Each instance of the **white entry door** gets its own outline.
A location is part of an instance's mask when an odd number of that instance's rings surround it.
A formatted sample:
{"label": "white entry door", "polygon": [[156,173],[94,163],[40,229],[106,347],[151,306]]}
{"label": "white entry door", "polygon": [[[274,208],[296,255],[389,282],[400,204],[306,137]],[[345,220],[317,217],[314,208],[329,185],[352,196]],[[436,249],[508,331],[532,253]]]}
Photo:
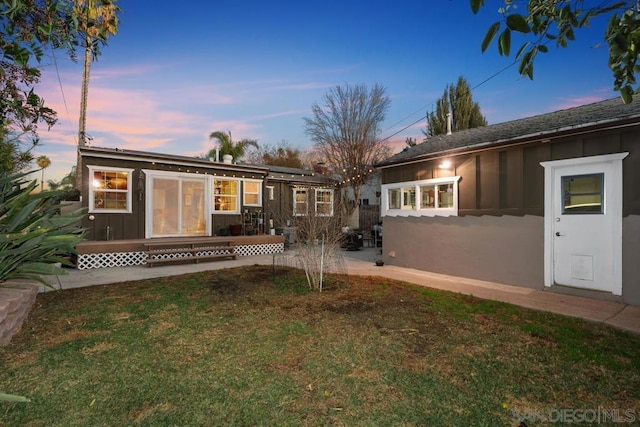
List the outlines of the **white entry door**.
{"label": "white entry door", "polygon": [[617,295],[621,295],[621,254],[622,236],[621,232],[622,210],[622,158],[618,155],[609,155],[542,163],[545,167],[546,193],[545,201],[549,204],[545,209],[546,239],[549,250],[546,255],[550,264],[550,276],[547,285],[555,284],[600,291],[610,292]]}

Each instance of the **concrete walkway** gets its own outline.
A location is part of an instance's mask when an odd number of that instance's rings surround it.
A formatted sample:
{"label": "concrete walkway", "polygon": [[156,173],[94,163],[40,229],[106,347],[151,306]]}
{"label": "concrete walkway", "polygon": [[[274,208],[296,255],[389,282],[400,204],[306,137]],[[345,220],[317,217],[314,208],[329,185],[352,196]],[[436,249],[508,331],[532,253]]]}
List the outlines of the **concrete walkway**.
{"label": "concrete walkway", "polygon": [[[343,251],[346,271],[349,275],[379,276],[407,282],[436,289],[446,290],[492,300],[505,302],[528,308],[582,318],[592,321],[605,323],[620,329],[640,334],[640,307],[632,306],[618,302],[568,295],[546,290],[537,290],[471,279],[456,277],[387,265],[376,267],[375,262],[379,250],[372,248],[363,248],[358,251]],[[218,269],[231,268],[243,265],[261,265],[282,264],[283,255],[259,255],[261,256],[240,257],[236,260],[224,260],[194,264],[169,265],[150,268],[145,266],[121,267],[81,270],[68,269],[69,275],[49,278],[49,282],[64,289],[175,275]]]}

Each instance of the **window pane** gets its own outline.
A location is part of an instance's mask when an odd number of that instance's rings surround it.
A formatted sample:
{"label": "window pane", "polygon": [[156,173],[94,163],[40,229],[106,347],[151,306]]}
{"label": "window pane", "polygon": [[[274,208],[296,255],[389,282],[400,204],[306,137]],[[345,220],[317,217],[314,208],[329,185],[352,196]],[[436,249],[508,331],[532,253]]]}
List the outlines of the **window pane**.
{"label": "window pane", "polygon": [[327,191],[317,191],[317,200],[318,202],[329,203],[331,202],[331,193],[330,193]]}
{"label": "window pane", "polygon": [[259,183],[255,182],[245,182],[245,191],[251,193],[258,193],[259,191]]}
{"label": "window pane", "polygon": [[204,211],[204,181],[199,182],[193,181],[182,182],[183,203],[182,206],[182,234],[191,235],[205,234],[206,230]]}
{"label": "window pane", "polygon": [[102,191],[95,191],[94,194],[94,206],[92,207],[99,209],[103,209],[105,205],[106,192]]}
{"label": "window pane", "polygon": [[400,189],[389,189],[388,191],[389,209],[400,209],[401,207],[401,193]]}
{"label": "window pane", "polygon": [[454,203],[453,202],[453,183],[443,184],[438,185],[438,201],[439,199],[438,208],[453,208]]}
{"label": "window pane", "polygon": [[160,235],[177,234],[178,230],[179,182],[173,179],[159,179],[157,178],[153,180],[153,234]]}
{"label": "window pane", "polygon": [[259,203],[259,198],[258,194],[245,194],[245,203],[247,204],[254,205],[258,205]]}
{"label": "window pane", "polygon": [[320,215],[332,215],[333,208],[332,204],[333,198],[333,192],[330,190],[325,190],[318,189],[316,192],[316,213]]}
{"label": "window pane", "polygon": [[232,195],[237,195],[238,193],[237,188],[238,182],[233,180],[214,180],[214,190],[215,194]]}
{"label": "window pane", "polygon": [[93,187],[101,189],[122,190],[128,190],[128,172],[108,171],[94,171],[94,176]]}
{"label": "window pane", "polygon": [[435,186],[431,185],[427,186],[420,186],[421,201],[420,208],[422,209],[435,208]]}
{"label": "window pane", "polygon": [[94,170],[92,186],[93,194],[93,205],[91,209],[128,210],[128,186],[129,172],[117,171]]}
{"label": "window pane", "polygon": [[120,209],[124,210],[127,206],[127,193],[117,192],[106,192],[104,200],[104,208],[109,209]]}
{"label": "window pane", "polygon": [[603,213],[603,202],[604,174],[590,174],[587,175],[563,176],[561,180],[563,199],[563,214],[584,214]]}
{"label": "window pane", "polygon": [[234,212],[238,210],[238,181],[230,180],[216,179],[214,182],[214,211],[227,211]]}
{"label": "window pane", "polygon": [[261,202],[261,189],[262,183],[253,181],[245,181],[243,184],[244,192],[243,197],[243,203],[246,205],[252,205],[259,206]]}
{"label": "window pane", "polygon": [[232,196],[217,196],[215,202],[215,211],[236,211],[236,197]]}
{"label": "window pane", "polygon": [[322,215],[330,215],[331,213],[331,205],[329,204],[318,204],[317,207],[317,214]]}
{"label": "window pane", "polygon": [[294,213],[297,215],[307,215],[307,190],[294,190]]}
{"label": "window pane", "polygon": [[402,189],[403,203],[402,209],[415,209],[415,187],[406,187]]}

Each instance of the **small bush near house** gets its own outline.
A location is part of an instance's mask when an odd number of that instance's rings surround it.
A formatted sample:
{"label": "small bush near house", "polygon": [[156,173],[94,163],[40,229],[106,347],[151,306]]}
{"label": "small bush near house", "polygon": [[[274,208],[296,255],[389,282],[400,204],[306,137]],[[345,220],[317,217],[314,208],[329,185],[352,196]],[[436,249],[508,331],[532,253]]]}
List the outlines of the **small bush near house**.
{"label": "small bush near house", "polygon": [[34,192],[37,186],[36,179],[30,182],[25,179],[28,173],[11,174],[0,174],[0,282],[16,278],[36,280],[48,286],[48,283],[41,276],[66,274],[57,264],[68,264],[67,255],[75,253],[75,245],[80,242],[83,230],[77,225],[83,213],[79,211],[66,214],[61,214],[60,207],[61,191]]}

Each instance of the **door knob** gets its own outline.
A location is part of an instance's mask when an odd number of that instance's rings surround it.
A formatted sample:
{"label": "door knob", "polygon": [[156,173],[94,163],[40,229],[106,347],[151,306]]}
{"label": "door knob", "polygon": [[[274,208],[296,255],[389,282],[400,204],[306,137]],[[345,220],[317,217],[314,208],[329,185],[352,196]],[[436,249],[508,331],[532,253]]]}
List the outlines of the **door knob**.
{"label": "door knob", "polygon": [[562,236],[564,236],[564,234],[559,232],[556,232],[555,235],[559,237]]}

